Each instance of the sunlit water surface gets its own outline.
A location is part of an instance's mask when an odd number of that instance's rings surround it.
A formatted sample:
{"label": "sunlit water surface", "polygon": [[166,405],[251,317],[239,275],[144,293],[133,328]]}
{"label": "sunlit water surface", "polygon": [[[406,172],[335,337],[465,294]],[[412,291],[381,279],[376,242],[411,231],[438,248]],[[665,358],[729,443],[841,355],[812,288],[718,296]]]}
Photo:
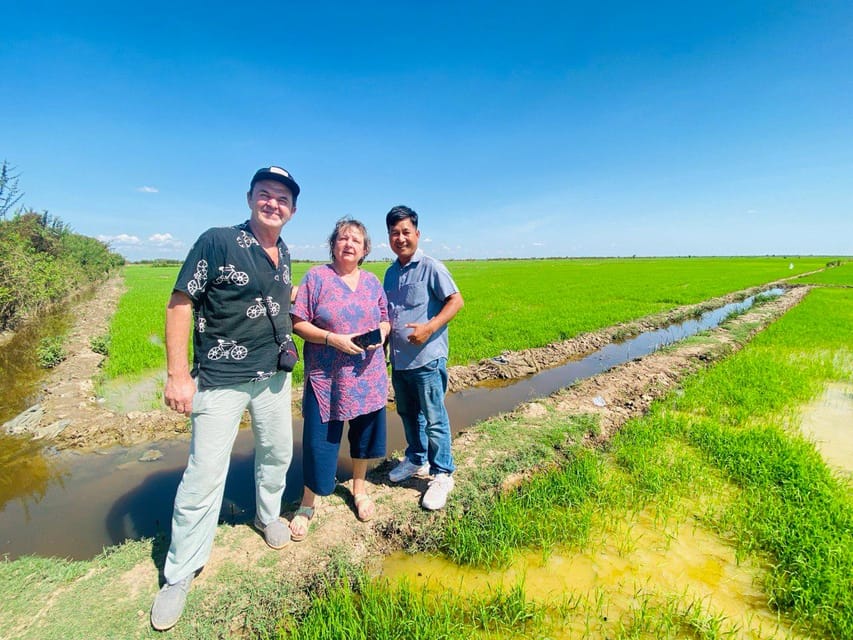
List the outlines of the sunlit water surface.
{"label": "sunlit water surface", "polygon": [[461,567],[443,558],[421,554],[410,555],[400,551],[388,557],[382,566],[382,575],[393,583],[404,579],[413,586],[423,586],[439,592],[452,589],[463,594],[487,592],[500,587],[506,590],[522,581],[527,598],[542,604],[554,604],[566,598],[578,603],[567,624],[549,634],[548,638],[609,637],[622,625],[628,625],[635,612],[644,610],[644,602],[660,604],[674,598],[683,610],[691,605],[721,619],[721,629],[737,629],[736,638],[807,638],[794,632],[786,621],[768,607],[766,594],[762,590],[763,570],[747,562],[737,563],[733,547],[694,522],[659,524],[647,511],[632,520],[620,523],[585,551],[556,550],[545,558],[541,552],[529,552],[520,556],[507,570],[489,571]]}

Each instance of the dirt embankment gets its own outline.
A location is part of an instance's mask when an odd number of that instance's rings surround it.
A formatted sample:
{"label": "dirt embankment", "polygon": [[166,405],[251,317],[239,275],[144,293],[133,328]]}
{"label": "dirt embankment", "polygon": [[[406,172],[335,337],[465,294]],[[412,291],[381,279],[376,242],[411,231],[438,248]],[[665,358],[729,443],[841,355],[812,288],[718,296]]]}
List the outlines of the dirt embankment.
{"label": "dirt embankment", "polygon": [[[152,410],[123,412],[108,409],[103,399],[96,396],[93,382],[104,358],[91,350],[90,338],[107,333],[110,319],[124,290],[121,279],[116,277],[104,284],[92,299],[79,306],[76,322],[66,341],[67,358],[51,372],[45,382],[35,428],[47,432],[62,429],[49,440],[56,449],[92,450],[118,445],[125,446],[188,434],[188,419],[165,408]],[[455,392],[488,380],[520,378],[589,354],[618,339],[622,339],[693,317],[705,310],[718,307],[759,292],[756,288],[627,323],[585,334],[566,341],[515,352],[507,352],[472,365],[450,367],[450,391]],[[649,380],[678,380],[684,361],[706,358],[702,353],[688,353],[699,348],[687,346],[675,349],[670,359],[664,362],[665,354],[631,363],[579,386],[591,384],[604,385],[603,380],[614,380],[609,394],[615,398],[625,396],[624,404],[627,409],[641,409],[649,404],[641,396],[634,397],[637,389]],[[765,306],[762,316],[770,309],[785,309],[799,301],[807,289],[798,287]],[[617,410],[612,402],[608,402],[602,414]]]}

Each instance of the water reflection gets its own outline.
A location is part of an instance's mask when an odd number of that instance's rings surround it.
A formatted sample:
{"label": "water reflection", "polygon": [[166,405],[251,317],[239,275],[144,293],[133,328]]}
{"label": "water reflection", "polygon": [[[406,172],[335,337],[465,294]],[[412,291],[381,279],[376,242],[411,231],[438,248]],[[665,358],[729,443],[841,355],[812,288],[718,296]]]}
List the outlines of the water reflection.
{"label": "water reflection", "polygon": [[37,349],[42,338],[64,334],[70,325],[71,315],[68,307],[64,307],[50,314],[30,322],[19,330],[6,345],[0,348],[0,409],[0,425],[13,418],[38,400],[39,384],[46,374],[38,365]]}
{"label": "water reflection", "polygon": [[0,476],[0,512],[10,500],[19,500],[24,514],[29,520],[31,505],[37,505],[46,496],[49,486],[53,483],[60,483],[69,474],[65,465],[44,455],[42,451],[42,445],[23,436],[0,436],[0,467],[4,471]]}

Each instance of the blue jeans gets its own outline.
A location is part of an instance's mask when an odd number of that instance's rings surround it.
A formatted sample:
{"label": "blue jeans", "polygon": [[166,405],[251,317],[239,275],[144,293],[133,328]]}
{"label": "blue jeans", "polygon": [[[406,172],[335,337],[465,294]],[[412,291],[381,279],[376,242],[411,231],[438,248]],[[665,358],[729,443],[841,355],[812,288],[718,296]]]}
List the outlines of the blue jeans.
{"label": "blue jeans", "polygon": [[451,436],[450,423],[444,402],[448,379],[446,367],[446,358],[439,358],[422,367],[409,370],[392,370],[392,384],[394,389],[397,411],[402,421],[407,442],[406,457],[414,464],[420,466],[429,461],[431,475],[442,473],[451,474],[455,469],[451,448]]}

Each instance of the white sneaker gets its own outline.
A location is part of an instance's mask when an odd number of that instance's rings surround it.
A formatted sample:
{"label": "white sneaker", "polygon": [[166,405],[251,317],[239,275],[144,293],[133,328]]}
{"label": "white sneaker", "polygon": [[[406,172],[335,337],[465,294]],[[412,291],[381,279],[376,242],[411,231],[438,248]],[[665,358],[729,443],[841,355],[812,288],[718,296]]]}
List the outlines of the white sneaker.
{"label": "white sneaker", "polygon": [[438,473],[429,484],[429,486],[422,499],[422,505],[425,509],[432,510],[438,510],[443,508],[446,503],[448,494],[453,490],[455,483],[453,476],[445,473]]}
{"label": "white sneaker", "polygon": [[402,481],[420,473],[427,473],[429,470],[429,464],[425,463],[420,466],[413,464],[408,458],[404,458],[402,462],[399,462],[395,468],[390,471],[389,476],[389,480],[396,483]]}

